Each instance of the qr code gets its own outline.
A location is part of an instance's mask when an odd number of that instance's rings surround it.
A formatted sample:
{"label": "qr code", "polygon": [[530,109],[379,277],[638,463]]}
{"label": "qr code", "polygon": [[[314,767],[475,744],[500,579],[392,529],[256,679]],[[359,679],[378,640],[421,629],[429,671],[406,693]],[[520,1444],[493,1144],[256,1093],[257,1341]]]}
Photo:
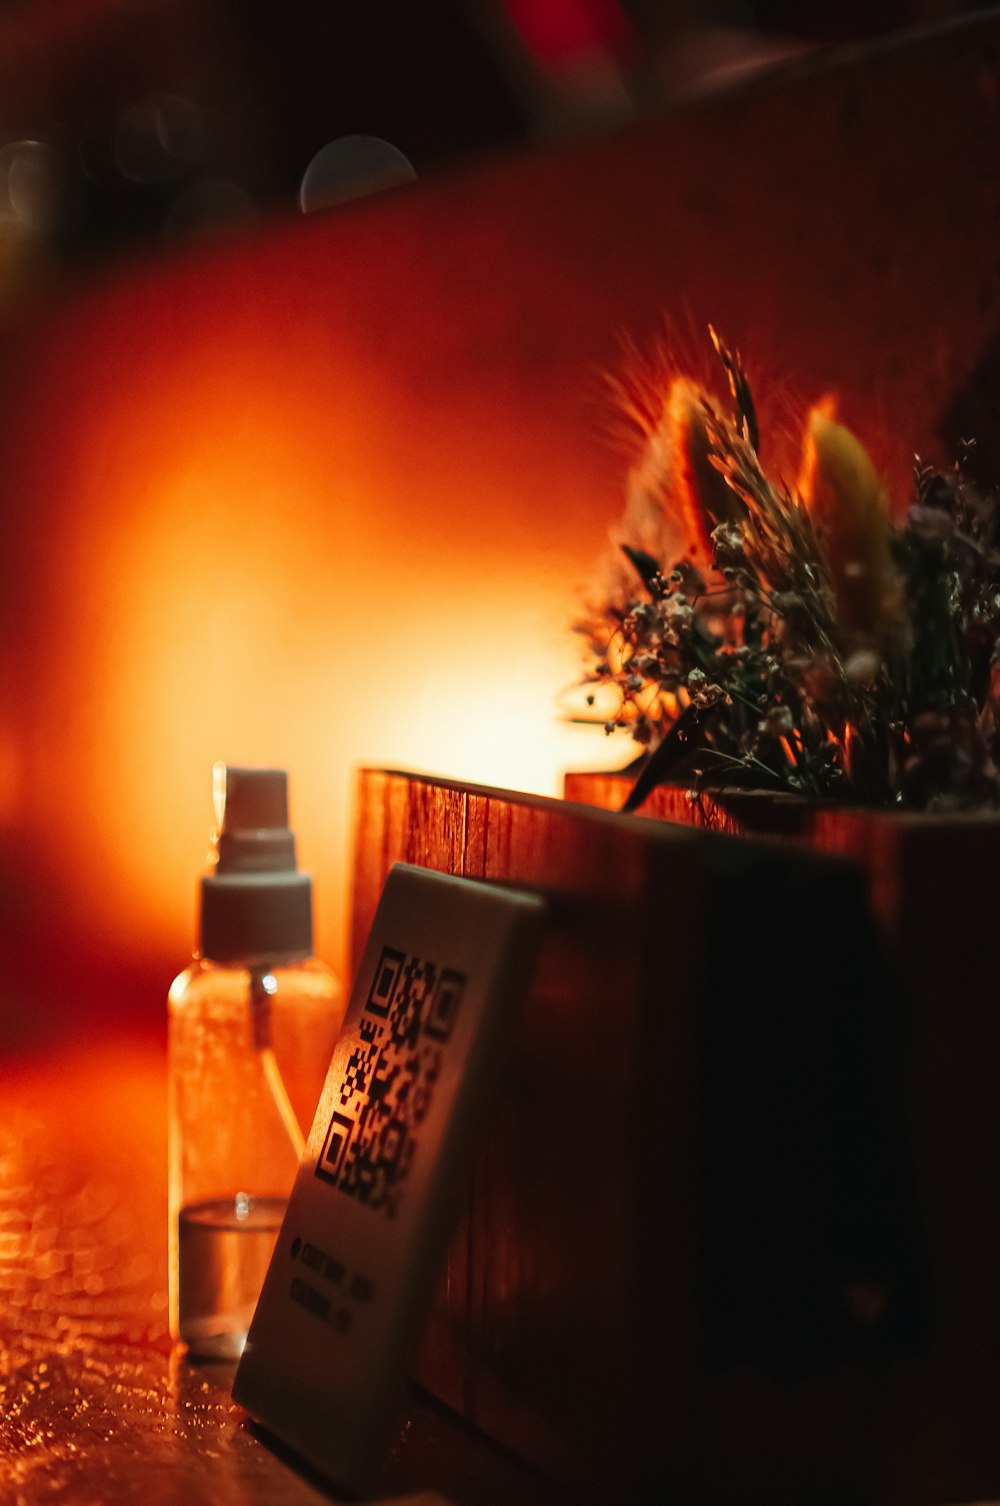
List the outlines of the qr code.
{"label": "qr code", "polygon": [[363,1204],[395,1218],[405,1183],[419,1148],[419,1132],[430,1108],[443,1057],[466,984],[465,975],[394,948],[384,947],[378,961],[317,1166],[316,1175]]}

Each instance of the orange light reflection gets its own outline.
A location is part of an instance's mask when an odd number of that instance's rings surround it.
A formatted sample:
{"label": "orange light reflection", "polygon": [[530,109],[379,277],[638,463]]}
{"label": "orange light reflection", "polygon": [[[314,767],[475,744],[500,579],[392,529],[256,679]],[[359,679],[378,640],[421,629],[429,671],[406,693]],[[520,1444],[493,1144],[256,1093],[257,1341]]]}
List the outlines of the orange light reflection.
{"label": "orange light reflection", "polygon": [[36,795],[64,883],[63,915],[100,950],[113,951],[124,936],[170,946],[179,966],[193,943],[195,878],[208,851],[213,761],[279,764],[290,769],[292,819],[300,837],[300,862],[316,876],[318,950],[342,969],[352,768],[380,762],[542,793],[556,792],[562,768],[606,757],[599,735],[560,723],[557,696],[579,671],[578,647],[569,630],[576,582],[540,544],[557,526],[518,533],[495,523],[510,506],[511,477],[469,468],[468,441],[427,429],[419,412],[404,419],[377,360],[356,358],[342,381],[327,352],[301,348],[301,370],[285,385],[264,374],[254,328],[220,357],[210,330],[134,383],[124,327],[100,338],[118,364],[92,392],[74,391],[58,475],[45,478],[47,488],[70,496],[57,550],[45,559],[50,614],[60,629],[43,643]]}

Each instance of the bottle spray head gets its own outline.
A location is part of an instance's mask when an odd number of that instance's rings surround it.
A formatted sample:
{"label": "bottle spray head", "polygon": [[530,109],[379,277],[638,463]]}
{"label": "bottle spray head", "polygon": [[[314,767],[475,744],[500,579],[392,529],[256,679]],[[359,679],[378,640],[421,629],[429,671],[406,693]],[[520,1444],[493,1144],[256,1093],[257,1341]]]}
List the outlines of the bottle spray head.
{"label": "bottle spray head", "polygon": [[312,948],[312,901],[310,876],[297,870],[294,833],[288,827],[287,774],[281,769],[236,767],[218,763],[213,767],[213,801],[216,818],[214,869],[201,880],[200,949],[202,956],[216,961],[273,960],[310,955]]}
{"label": "bottle spray head", "polygon": [[216,874],[291,871],[296,868],[295,838],[288,825],[287,777],[283,769],[233,767],[217,762],[213,768],[213,800],[217,826],[215,841]]}

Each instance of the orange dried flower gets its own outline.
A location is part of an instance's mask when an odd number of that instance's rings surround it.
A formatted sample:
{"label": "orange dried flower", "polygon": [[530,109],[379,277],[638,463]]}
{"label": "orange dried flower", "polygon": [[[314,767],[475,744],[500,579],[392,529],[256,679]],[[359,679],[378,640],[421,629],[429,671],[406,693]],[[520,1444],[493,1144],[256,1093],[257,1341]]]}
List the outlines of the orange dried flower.
{"label": "orange dried flower", "polygon": [[837,603],[839,621],[850,638],[868,643],[882,643],[892,632],[898,609],[898,583],[890,549],[891,514],[888,496],[866,451],[850,431],[833,420],[829,400],[814,407],[809,415],[800,491],[822,542]]}
{"label": "orange dried flower", "polygon": [[707,395],[701,387],[687,378],[679,377],[672,382],[664,408],[665,420],[670,439],[673,475],[672,506],[683,523],[692,554],[700,564],[709,564],[712,558],[712,533],[718,525],[738,522],[744,508],[712,460],[713,446],[706,422]]}

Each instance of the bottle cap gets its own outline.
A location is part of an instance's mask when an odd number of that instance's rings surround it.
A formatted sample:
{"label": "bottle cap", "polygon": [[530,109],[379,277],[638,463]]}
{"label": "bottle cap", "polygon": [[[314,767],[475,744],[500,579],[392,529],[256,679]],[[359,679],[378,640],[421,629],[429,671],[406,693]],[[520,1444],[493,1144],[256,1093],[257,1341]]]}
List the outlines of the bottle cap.
{"label": "bottle cap", "polygon": [[287,776],[285,770],[228,766],[219,762],[213,768],[213,797],[217,824],[214,869],[202,878],[200,889],[200,955],[221,963],[245,960],[272,961],[312,954],[312,878],[297,869],[294,833],[288,827]]}

